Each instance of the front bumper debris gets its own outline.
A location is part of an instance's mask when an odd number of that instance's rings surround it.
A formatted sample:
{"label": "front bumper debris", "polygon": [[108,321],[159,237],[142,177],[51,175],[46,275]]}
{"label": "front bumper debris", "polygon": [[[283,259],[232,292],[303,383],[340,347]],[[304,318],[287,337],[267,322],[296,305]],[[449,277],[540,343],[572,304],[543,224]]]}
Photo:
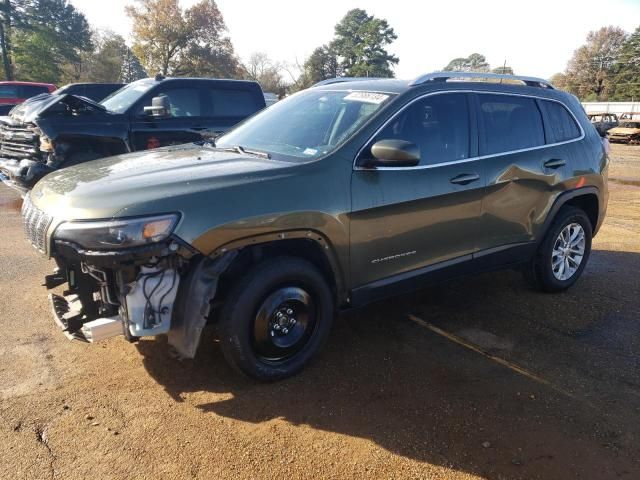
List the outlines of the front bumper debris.
{"label": "front bumper debris", "polygon": [[23,193],[29,190],[42,178],[47,174],[54,170],[44,163],[35,160],[27,159],[18,160],[14,159],[0,158],[0,171],[7,180],[3,180],[7,185]]}
{"label": "front bumper debris", "polygon": [[117,317],[105,318],[100,318],[84,323],[80,319],[82,315],[82,306],[77,296],[73,295],[65,297],[53,294],[49,294],[49,298],[50,304],[55,322],[62,330],[66,337],[72,340],[77,340],[89,343],[92,343],[123,334],[121,319]]}
{"label": "front bumper debris", "polygon": [[30,190],[22,185],[14,181],[6,174],[0,169],[0,181],[9,187],[15,190],[19,193],[22,198],[24,198],[26,194]]}

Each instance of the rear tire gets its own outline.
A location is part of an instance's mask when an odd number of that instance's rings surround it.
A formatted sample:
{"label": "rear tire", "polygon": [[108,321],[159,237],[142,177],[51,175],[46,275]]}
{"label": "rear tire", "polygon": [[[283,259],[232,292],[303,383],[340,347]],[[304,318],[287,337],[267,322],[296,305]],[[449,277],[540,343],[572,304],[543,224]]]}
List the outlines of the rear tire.
{"label": "rear tire", "polygon": [[275,381],[294,375],[304,368],[318,352],[327,340],[334,315],[334,302],[332,293],[323,275],[309,262],[295,257],[277,257],[264,261],[254,267],[230,289],[222,309],[219,327],[220,343],[225,358],[232,367],[246,376],[262,381]]}
{"label": "rear tire", "polygon": [[565,290],[574,284],[581,275],[588,261],[590,255],[592,242],[592,227],[589,219],[584,211],[576,207],[566,206],[560,210],[538,247],[536,253],[525,271],[525,277],[532,286],[546,292],[557,292]]}

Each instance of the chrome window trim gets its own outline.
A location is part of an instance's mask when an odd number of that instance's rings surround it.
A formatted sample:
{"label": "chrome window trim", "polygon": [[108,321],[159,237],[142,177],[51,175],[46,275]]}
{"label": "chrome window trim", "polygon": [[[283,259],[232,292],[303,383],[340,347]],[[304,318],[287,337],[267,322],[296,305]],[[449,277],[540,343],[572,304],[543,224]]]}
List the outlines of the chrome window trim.
{"label": "chrome window trim", "polygon": [[[354,159],[352,166],[354,171],[398,171],[419,170],[435,168],[457,164],[467,163],[501,156],[520,153],[558,146],[580,141],[585,138],[585,132],[572,110],[562,101],[545,97],[534,95],[499,92],[471,90],[444,90],[436,92],[430,92],[415,98],[405,105],[393,115],[372,135],[371,135],[358,151]],[[405,110],[416,102],[433,95],[446,94],[452,93],[468,93],[522,97],[554,102],[558,103],[567,110],[576,123],[580,131],[580,136],[570,140],[521,149],[479,156],[427,165],[419,165],[411,167],[372,167],[368,168],[355,165],[358,159],[368,144],[392,121]],[[544,115],[540,111],[543,121],[544,123]]]}

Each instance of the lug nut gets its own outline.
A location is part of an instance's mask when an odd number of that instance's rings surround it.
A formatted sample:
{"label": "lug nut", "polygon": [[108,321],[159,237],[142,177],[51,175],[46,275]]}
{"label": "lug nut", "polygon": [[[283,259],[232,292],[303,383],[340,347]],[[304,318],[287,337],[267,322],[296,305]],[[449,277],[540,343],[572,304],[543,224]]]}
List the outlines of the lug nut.
{"label": "lug nut", "polygon": [[282,329],[282,331],[284,334],[288,334],[288,327],[287,329],[286,327]]}
{"label": "lug nut", "polygon": [[290,320],[290,324],[293,325],[295,325],[297,321],[296,320],[295,318],[291,318]]}
{"label": "lug nut", "polygon": [[275,330],[280,330],[281,328],[279,324],[276,324],[274,327]]}
{"label": "lug nut", "polygon": [[286,313],[289,315],[292,315],[293,314],[293,310],[291,309],[287,309]]}

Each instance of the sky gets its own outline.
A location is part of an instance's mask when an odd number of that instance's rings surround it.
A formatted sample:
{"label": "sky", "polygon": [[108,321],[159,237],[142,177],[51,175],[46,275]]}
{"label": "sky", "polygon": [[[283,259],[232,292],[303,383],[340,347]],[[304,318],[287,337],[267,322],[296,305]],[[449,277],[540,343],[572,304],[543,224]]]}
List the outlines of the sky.
{"label": "sky", "polygon": [[[292,65],[301,64],[314,49],[332,39],[335,25],[351,8],[363,8],[370,14],[387,19],[399,37],[388,49],[401,59],[395,70],[397,78],[413,78],[423,73],[442,69],[451,59],[477,52],[485,55],[493,68],[506,62],[518,74],[548,78],[556,72],[563,71],[574,50],[584,43],[587,33],[606,25],[616,25],[632,33],[640,24],[640,0],[538,0],[534,2],[519,0],[452,0],[448,1],[412,0],[328,0],[310,2],[302,0],[216,0],[226,22],[230,37],[239,56],[245,60],[255,51],[265,52],[274,60]],[[125,5],[134,4],[133,0],[69,0],[72,4],[86,15],[92,26],[121,33],[130,43],[131,24],[124,11]],[[199,0],[180,0],[183,7],[192,5]]]}

